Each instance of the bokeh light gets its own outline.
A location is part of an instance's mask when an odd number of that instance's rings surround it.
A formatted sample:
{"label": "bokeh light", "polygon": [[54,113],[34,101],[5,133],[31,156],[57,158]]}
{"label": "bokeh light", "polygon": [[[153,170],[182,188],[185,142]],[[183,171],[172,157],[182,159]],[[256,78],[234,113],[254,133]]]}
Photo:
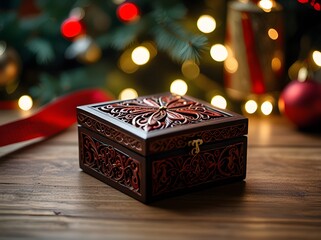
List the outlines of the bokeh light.
{"label": "bokeh light", "polygon": [[252,114],[256,112],[258,107],[258,103],[257,105],[256,101],[252,100],[248,100],[245,104],[245,111],[250,114]]}
{"label": "bokeh light", "polygon": [[170,86],[170,92],[176,94],[181,95],[185,95],[187,93],[188,87],[188,86],[184,80],[180,79],[177,79],[173,81]]}
{"label": "bokeh light", "polygon": [[157,48],[155,43],[151,41],[148,41],[144,42],[140,45],[148,49],[150,55],[150,59],[149,60],[153,58],[157,55]]}
{"label": "bokeh light", "polygon": [[315,64],[321,67],[321,52],[319,51],[314,51],[312,55],[313,61],[314,59]]}
{"label": "bokeh light", "polygon": [[126,2],[119,5],[119,7],[117,9],[117,15],[119,18],[120,19],[125,22],[128,22],[136,20],[139,16],[139,10],[136,4],[130,2]]}
{"label": "bokeh light", "polygon": [[19,98],[18,103],[19,108],[25,111],[27,111],[31,109],[33,105],[33,101],[31,97],[27,95],[24,95]]}
{"label": "bokeh light", "polygon": [[147,63],[149,61],[150,57],[150,53],[148,49],[147,48],[143,46],[139,46],[134,49],[131,55],[131,57],[134,63],[138,65],[143,65]]}
{"label": "bokeh light", "polygon": [[119,95],[119,99],[122,100],[132,99],[138,97],[138,94],[136,90],[132,88],[127,88],[123,90],[122,90],[120,94]]}
{"label": "bokeh light", "polygon": [[200,73],[200,69],[198,65],[193,61],[189,60],[186,60],[182,65],[181,70],[183,74],[186,78],[193,79],[197,78],[198,77]]}
{"label": "bokeh light", "polygon": [[281,69],[282,65],[280,58],[276,57],[274,57],[271,62],[271,66],[274,71],[279,71]]}
{"label": "bokeh light", "polygon": [[131,57],[131,55],[132,51],[128,49],[129,50],[125,50],[122,55],[121,55],[118,63],[121,70],[128,74],[133,73],[139,69],[138,65],[134,63]]}
{"label": "bokeh light", "polygon": [[303,82],[307,79],[308,75],[308,71],[306,67],[302,67],[298,72],[298,75],[297,80],[301,82]]}
{"label": "bokeh light", "polygon": [[218,95],[214,96],[211,100],[211,104],[216,107],[218,107],[224,109],[227,107],[227,103],[226,99],[222,96],[221,95]]}
{"label": "bokeh light", "polygon": [[268,36],[273,40],[279,39],[278,38],[278,34],[277,30],[273,29],[275,28],[270,28],[268,31]]}
{"label": "bokeh light", "polygon": [[298,60],[295,62],[289,67],[288,72],[289,78],[292,80],[296,80],[298,78],[298,74],[301,68],[306,68],[307,66],[306,62],[302,60]]}
{"label": "bokeh light", "polygon": [[210,50],[210,54],[213,59],[218,62],[221,62],[226,60],[228,56],[228,54],[227,50],[225,46],[221,44],[216,44],[212,46]]}
{"label": "bokeh light", "polygon": [[238,64],[237,60],[233,57],[228,57],[225,61],[224,63],[224,67],[226,71],[230,73],[234,73],[236,72],[238,68]]}
{"label": "bokeh light", "polygon": [[270,115],[273,109],[273,106],[271,102],[269,101],[264,101],[261,106],[261,110],[264,115]]}
{"label": "bokeh light", "polygon": [[84,26],[81,23],[78,18],[72,17],[70,17],[63,22],[61,26],[61,32],[64,37],[69,38],[73,38],[80,35],[84,30]]}
{"label": "bokeh light", "polygon": [[258,2],[258,6],[264,11],[266,12],[270,12],[273,6],[273,2],[270,0],[262,0]]}
{"label": "bokeh light", "polygon": [[214,18],[212,16],[208,15],[203,15],[201,16],[200,16],[197,22],[197,26],[200,31],[204,33],[210,33],[214,31],[216,27],[216,22]]}

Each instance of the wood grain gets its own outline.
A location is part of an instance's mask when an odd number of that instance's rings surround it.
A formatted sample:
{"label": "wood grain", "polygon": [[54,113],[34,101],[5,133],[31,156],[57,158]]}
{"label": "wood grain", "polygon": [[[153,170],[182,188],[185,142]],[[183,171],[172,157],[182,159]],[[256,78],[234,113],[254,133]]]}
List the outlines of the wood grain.
{"label": "wood grain", "polygon": [[251,118],[249,125],[248,169],[246,181],[212,188],[160,201],[149,205],[145,205],[125,195],[84,173],[79,169],[78,156],[77,130],[75,125],[65,132],[45,141],[37,143],[0,158],[0,239],[206,239],[320,239],[321,233],[321,139],[319,135],[299,132],[281,117]]}

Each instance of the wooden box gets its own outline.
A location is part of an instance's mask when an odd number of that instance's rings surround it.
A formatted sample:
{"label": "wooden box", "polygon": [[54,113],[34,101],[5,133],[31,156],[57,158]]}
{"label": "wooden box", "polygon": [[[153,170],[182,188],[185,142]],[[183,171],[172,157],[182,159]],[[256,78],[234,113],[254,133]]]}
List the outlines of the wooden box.
{"label": "wooden box", "polygon": [[202,101],[186,96],[180,96],[167,93],[157,95],[141,97],[135,99],[120,101],[114,101],[88,105],[77,107],[79,142],[79,152],[80,166],[85,172],[140,201],[147,203],[157,199],[198,188],[220,183],[243,180],[246,175],[246,159],[248,122],[247,118],[226,110],[220,110]]}

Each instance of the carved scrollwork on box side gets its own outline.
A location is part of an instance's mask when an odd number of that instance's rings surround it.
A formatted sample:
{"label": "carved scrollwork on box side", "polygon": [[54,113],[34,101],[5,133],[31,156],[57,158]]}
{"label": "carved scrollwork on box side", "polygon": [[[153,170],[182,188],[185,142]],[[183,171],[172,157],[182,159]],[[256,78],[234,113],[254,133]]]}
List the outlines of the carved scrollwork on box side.
{"label": "carved scrollwork on box side", "polygon": [[81,133],[81,157],[84,165],[94,170],[109,179],[123,186],[140,195],[141,187],[140,189],[141,173],[141,167],[139,161],[136,160],[120,152],[112,146],[104,144],[97,140],[84,133]]}
{"label": "carved scrollwork on box side", "polygon": [[124,133],[119,131],[114,128],[103,123],[93,118],[82,113],[78,113],[78,122],[85,127],[90,129],[102,135],[123,145],[139,152],[142,152],[143,148],[142,147],[142,142]]}
{"label": "carved scrollwork on box side", "polygon": [[241,124],[237,125],[226,127],[216,129],[202,132],[202,138],[205,142],[209,142],[218,141],[226,139],[230,139],[247,134],[247,125],[245,124]]}
{"label": "carved scrollwork on box side", "polygon": [[152,192],[153,196],[171,192],[181,189],[187,188],[202,184],[230,178],[244,176],[245,172],[244,143],[237,143],[235,144],[202,152],[194,156],[190,155],[184,155],[172,157],[154,161],[152,164]]}
{"label": "carved scrollwork on box side", "polygon": [[233,138],[247,134],[247,128],[245,124],[237,125],[210,130],[202,131],[194,133],[186,134],[175,137],[159,139],[154,141],[150,143],[149,149],[150,153],[156,153],[168,151],[172,150],[177,149],[185,148],[187,146],[187,142],[191,139],[195,139],[197,138],[201,139],[206,143],[224,140]]}

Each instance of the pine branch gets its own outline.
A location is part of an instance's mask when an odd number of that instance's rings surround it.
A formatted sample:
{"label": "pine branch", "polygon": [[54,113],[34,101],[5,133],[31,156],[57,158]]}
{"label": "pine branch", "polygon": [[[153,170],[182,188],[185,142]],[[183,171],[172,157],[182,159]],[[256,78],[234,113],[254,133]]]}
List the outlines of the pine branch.
{"label": "pine branch", "polygon": [[24,18],[19,21],[19,26],[22,30],[29,31],[33,31],[38,28],[45,25],[48,21],[49,20],[49,16],[46,14],[41,14],[40,16],[34,17]]}
{"label": "pine branch", "polygon": [[43,39],[39,38],[34,38],[32,39],[26,43],[26,47],[33,53],[35,54],[37,63],[41,65],[43,65],[51,61],[55,58],[55,55],[51,43]]}
{"label": "pine branch", "polygon": [[115,30],[97,38],[96,41],[100,47],[104,48],[105,47],[111,47],[117,50],[122,50],[136,40],[143,27],[141,21],[139,21],[139,22],[122,26],[123,27],[119,27]]}
{"label": "pine branch", "polygon": [[49,102],[56,97],[76,90],[93,87],[102,86],[106,83],[106,73],[108,70],[108,66],[106,69],[106,63],[103,62],[95,65],[91,65],[87,67],[77,68],[70,70],[62,72],[60,75],[54,76],[47,73],[41,73],[40,78],[40,84],[31,88],[30,91],[31,95],[39,100],[39,104],[42,105]]}
{"label": "pine branch", "polygon": [[10,12],[6,13],[1,13],[0,16],[0,21],[2,29],[4,27],[9,27],[10,25],[8,24],[11,24],[16,21],[17,15],[15,12]]}
{"label": "pine branch", "polygon": [[165,21],[172,20],[170,21],[176,20],[182,20],[185,16],[187,12],[187,11],[186,7],[182,4],[180,3],[176,3],[174,6],[171,0],[169,6],[164,6],[164,1],[154,1],[150,3],[152,5],[154,10],[152,13],[153,17],[158,18],[156,19]]}
{"label": "pine branch", "polygon": [[145,15],[137,22],[126,25],[115,27],[114,31],[103,35],[97,38],[96,41],[101,48],[111,47],[117,50],[122,50],[136,40],[142,33],[147,35],[151,34],[160,50],[167,52],[175,61],[184,61],[190,59],[190,60],[199,61],[201,51],[202,51],[207,43],[206,37],[189,33],[180,25],[175,22],[178,20],[183,19],[186,13],[186,8],[181,4],[165,8],[160,4],[162,3],[156,1],[152,3],[154,10],[150,13]]}
{"label": "pine branch", "polygon": [[206,44],[207,44],[207,40],[205,36],[199,35],[193,35],[185,31],[183,27],[179,25],[174,22],[167,20],[167,22],[159,21],[155,27],[153,33],[154,34],[156,43],[160,49],[166,51],[174,60],[179,61],[191,60],[195,61],[199,61],[201,53],[204,49]]}
{"label": "pine branch", "polygon": [[38,99],[40,105],[44,104],[49,102],[56,97],[59,96],[59,85],[57,79],[50,75],[43,72],[40,76],[40,82],[39,86],[35,86],[30,89],[30,93],[33,97]]}
{"label": "pine branch", "polygon": [[42,0],[36,0],[36,3],[37,7],[48,14],[48,16],[51,16],[58,20],[59,22],[63,20],[69,13],[71,9],[77,6],[77,2],[76,0],[62,1]]}

